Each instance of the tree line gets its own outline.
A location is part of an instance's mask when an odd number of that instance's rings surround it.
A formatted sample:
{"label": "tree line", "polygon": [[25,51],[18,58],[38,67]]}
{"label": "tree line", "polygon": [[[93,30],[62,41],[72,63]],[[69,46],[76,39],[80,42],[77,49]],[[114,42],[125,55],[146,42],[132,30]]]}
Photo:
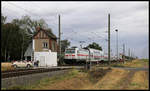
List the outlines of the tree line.
{"label": "tree line", "polygon": [[20,19],[14,19],[10,22],[5,22],[7,21],[7,17],[2,15],[1,16],[1,41],[2,39],[1,44],[1,61],[4,62],[14,60],[18,60],[22,59],[25,52],[30,42],[31,44],[32,40],[32,37],[36,31],[36,27],[41,26],[39,27],[44,28],[48,29],[48,25],[46,23],[43,19],[35,20],[31,19],[30,16],[22,16],[22,18]]}

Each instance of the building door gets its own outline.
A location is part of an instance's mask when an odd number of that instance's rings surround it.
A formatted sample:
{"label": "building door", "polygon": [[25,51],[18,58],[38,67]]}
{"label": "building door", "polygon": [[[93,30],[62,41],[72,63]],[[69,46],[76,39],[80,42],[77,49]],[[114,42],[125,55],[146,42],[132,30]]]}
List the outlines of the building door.
{"label": "building door", "polygon": [[39,66],[45,66],[45,56],[40,56],[40,59]]}

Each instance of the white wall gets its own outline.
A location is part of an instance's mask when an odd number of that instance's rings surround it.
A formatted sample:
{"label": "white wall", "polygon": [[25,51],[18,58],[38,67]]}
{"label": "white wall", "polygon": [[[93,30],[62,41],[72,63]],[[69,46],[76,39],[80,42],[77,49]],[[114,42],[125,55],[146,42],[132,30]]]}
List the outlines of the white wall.
{"label": "white wall", "polygon": [[50,66],[57,66],[57,52],[53,52],[49,51],[50,52],[34,52],[34,61],[40,60],[39,61],[39,66],[45,66],[43,67]]}

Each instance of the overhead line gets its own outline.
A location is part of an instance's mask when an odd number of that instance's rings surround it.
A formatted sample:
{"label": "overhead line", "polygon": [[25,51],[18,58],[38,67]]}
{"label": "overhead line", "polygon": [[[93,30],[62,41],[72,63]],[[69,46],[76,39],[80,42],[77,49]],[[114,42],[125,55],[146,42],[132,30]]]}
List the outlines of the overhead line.
{"label": "overhead line", "polygon": [[17,5],[13,3],[8,2],[8,4],[14,5],[14,6],[22,9],[30,14],[39,16],[40,18],[41,16],[38,15],[33,13],[26,9],[22,8],[22,7]]}

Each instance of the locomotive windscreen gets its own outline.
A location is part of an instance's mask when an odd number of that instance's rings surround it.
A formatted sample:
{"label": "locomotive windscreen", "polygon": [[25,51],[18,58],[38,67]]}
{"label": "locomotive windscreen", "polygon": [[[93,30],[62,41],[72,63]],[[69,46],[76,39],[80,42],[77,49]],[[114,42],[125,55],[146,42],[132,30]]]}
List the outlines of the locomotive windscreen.
{"label": "locomotive windscreen", "polygon": [[73,49],[67,49],[65,53],[75,53],[75,50]]}

